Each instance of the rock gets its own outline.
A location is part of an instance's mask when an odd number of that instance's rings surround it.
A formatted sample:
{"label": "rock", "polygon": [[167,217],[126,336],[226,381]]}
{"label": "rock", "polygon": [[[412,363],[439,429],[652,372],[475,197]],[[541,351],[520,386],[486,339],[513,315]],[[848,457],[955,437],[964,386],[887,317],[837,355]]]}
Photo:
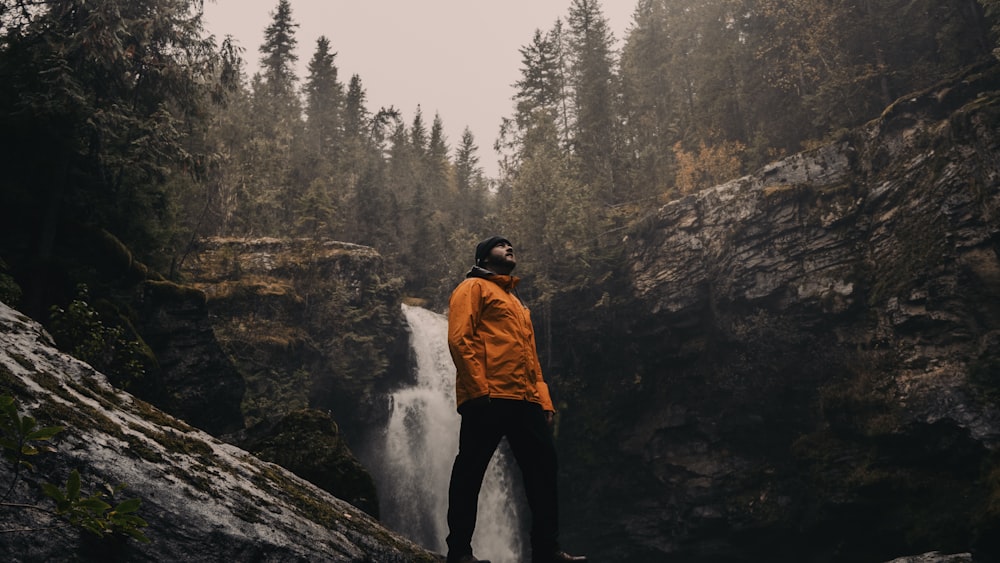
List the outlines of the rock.
{"label": "rock", "polygon": [[373,478],[352,453],[340,435],[339,429],[328,413],[315,410],[303,409],[289,414],[274,424],[263,422],[248,430],[240,445],[264,460],[276,463],[325,490],[378,518],[379,514],[378,498]]}
{"label": "rock", "polygon": [[137,328],[157,358],[158,368],[155,377],[159,388],[141,394],[142,397],[175,416],[214,435],[220,436],[238,431],[244,427],[241,405],[246,387],[244,380],[220,347],[210,322],[204,292],[165,281],[147,280],[139,284],[137,305],[139,321]]}
{"label": "rock", "polygon": [[622,243],[625,258],[621,275],[596,286],[565,293],[553,304],[550,365],[546,377],[560,406],[559,440],[567,502],[565,543],[604,561],[653,560],[884,561],[898,555],[938,550],[998,556],[1000,447],[1000,338],[1000,67],[985,63],[948,82],[906,98],[872,123],[827,145],[783,159],[749,175],[667,204],[637,223]]}
{"label": "rock", "polygon": [[410,376],[407,370],[408,339],[400,307],[400,281],[387,277],[379,254],[369,247],[334,241],[214,238],[201,241],[180,270],[188,282],[207,294],[207,304],[216,335],[248,383],[244,407],[248,426],[263,421],[273,422],[292,411],[307,408],[330,412],[349,440],[360,444],[364,428],[373,424],[372,414],[385,411],[378,404],[387,389]]}
{"label": "rock", "polygon": [[914,556],[899,557],[885,563],[962,563],[974,561],[972,555],[967,553],[955,554],[943,554],[939,552],[932,552]]}
{"label": "rock", "polygon": [[[380,527],[369,515],[291,473],[197,429],[108,384],[102,374],[53,348],[50,337],[34,322],[5,305],[0,305],[0,390],[16,399],[22,414],[31,413],[41,424],[66,426],[54,442],[56,452],[39,454],[33,460],[38,470],[15,480],[9,462],[0,463],[0,481],[6,489],[12,481],[16,484],[0,509],[3,516],[5,561],[18,562],[59,560],[92,561],[291,561],[386,562],[439,561],[439,557]],[[117,498],[141,498],[139,515],[150,524],[144,531],[151,541],[147,544],[120,537],[99,539],[75,528],[62,525],[48,511],[15,506],[21,504],[52,508],[40,493],[40,482],[65,483],[72,468],[81,472],[84,491],[92,492],[125,482],[128,486]],[[35,530],[27,532],[6,532],[13,528]]]}

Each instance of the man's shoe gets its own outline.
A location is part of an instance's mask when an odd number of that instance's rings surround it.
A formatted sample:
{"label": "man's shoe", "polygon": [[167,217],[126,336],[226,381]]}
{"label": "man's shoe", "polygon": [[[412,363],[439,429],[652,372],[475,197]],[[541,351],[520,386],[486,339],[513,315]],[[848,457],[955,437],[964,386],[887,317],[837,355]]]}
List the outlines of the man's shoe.
{"label": "man's shoe", "polygon": [[457,558],[458,559],[447,559],[447,563],[490,563],[490,560],[480,560],[475,558],[472,554],[468,554]]}
{"label": "man's shoe", "polygon": [[587,563],[587,556],[574,556],[562,551],[553,554],[552,563]]}

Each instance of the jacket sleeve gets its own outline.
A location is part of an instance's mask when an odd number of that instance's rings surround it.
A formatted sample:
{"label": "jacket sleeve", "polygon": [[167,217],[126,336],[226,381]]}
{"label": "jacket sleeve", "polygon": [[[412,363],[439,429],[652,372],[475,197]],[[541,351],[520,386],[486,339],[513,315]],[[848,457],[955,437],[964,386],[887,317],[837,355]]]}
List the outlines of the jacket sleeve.
{"label": "jacket sleeve", "polygon": [[479,283],[466,282],[459,285],[452,294],[449,305],[448,326],[448,339],[449,349],[456,368],[456,399],[459,405],[467,400],[489,395],[489,389],[485,371],[485,343],[478,329],[481,319],[483,303],[483,293]]}

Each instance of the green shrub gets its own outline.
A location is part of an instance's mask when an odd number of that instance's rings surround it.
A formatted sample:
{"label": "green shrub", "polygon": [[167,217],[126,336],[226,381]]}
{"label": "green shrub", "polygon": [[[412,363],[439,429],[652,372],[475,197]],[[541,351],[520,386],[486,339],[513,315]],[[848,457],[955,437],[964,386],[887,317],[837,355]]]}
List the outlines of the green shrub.
{"label": "green shrub", "polygon": [[99,314],[88,302],[89,296],[87,286],[82,284],[78,288],[77,298],[70,302],[65,309],[55,306],[51,307],[49,329],[60,349],[85,362],[106,375],[113,384],[126,390],[131,383],[145,375],[145,368],[142,360],[144,356],[143,345],[137,340],[129,337],[122,326],[107,326],[102,320]]}

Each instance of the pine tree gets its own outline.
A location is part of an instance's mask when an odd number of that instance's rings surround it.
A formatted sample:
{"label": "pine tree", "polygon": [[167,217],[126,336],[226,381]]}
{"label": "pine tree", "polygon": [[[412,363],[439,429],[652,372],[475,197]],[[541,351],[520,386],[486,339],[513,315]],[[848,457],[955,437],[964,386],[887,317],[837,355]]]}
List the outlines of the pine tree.
{"label": "pine tree", "polygon": [[366,94],[362,86],[360,75],[355,74],[351,76],[345,101],[344,116],[344,127],[345,135],[349,138],[359,138],[364,135],[369,116],[366,106]]}
{"label": "pine tree", "polygon": [[423,121],[422,110],[418,104],[413,121],[410,128],[410,141],[414,152],[417,156],[422,158],[426,154],[428,147],[428,133]]}
{"label": "pine tree", "polygon": [[221,63],[219,67],[218,86],[213,96],[214,105],[207,137],[208,152],[213,155],[201,185],[189,190],[182,190],[180,203],[182,211],[180,217],[188,226],[189,231],[196,237],[244,232],[244,213],[248,194],[246,190],[252,173],[248,163],[246,140],[251,137],[251,114],[250,97],[241,50],[229,36],[222,42],[219,54]]}
{"label": "pine tree", "polygon": [[630,199],[640,201],[669,192],[674,171],[670,147],[680,139],[682,125],[681,96],[676,86],[678,79],[670,71],[673,35],[668,25],[667,12],[673,4],[664,0],[642,0],[637,6],[634,16],[634,24],[623,49],[620,64],[622,91],[623,152],[629,155],[627,185]]}
{"label": "pine tree", "polygon": [[310,143],[323,158],[333,159],[341,141],[342,131],[341,118],[344,102],[343,86],[338,80],[338,71],[334,61],[336,54],[330,51],[330,42],[324,35],[317,40],[316,51],[308,66],[309,73],[305,85],[306,117],[306,130]]}
{"label": "pine tree", "polygon": [[517,218],[514,222],[503,226],[503,231],[520,241],[528,264],[527,268],[538,276],[534,284],[543,293],[551,292],[557,286],[570,284],[580,272],[579,258],[589,253],[595,240],[594,229],[599,229],[602,223],[588,187],[579,180],[574,172],[581,165],[575,156],[566,154],[559,146],[558,129],[550,113],[539,112],[527,130],[518,173],[511,179],[510,197],[502,200],[504,217]]}
{"label": "pine tree", "polygon": [[277,7],[271,15],[272,21],[265,30],[265,38],[259,49],[263,57],[261,61],[264,81],[267,86],[269,94],[277,98],[294,98],[295,86],[297,79],[294,70],[294,66],[298,58],[295,52],[297,41],[295,37],[295,29],[300,26],[292,20],[292,14],[289,0],[279,0]]}
{"label": "pine tree", "polygon": [[393,240],[383,241],[383,245],[378,247],[380,251],[390,255],[403,254],[401,245],[410,242],[416,233],[416,217],[423,212],[422,205],[418,198],[419,162],[414,153],[410,132],[401,118],[393,121],[393,128],[388,140],[388,155],[386,183],[390,209],[386,209],[387,216],[392,218]]}
{"label": "pine tree", "polygon": [[421,182],[423,200],[415,205],[415,212],[419,213],[416,236],[412,249],[423,257],[415,271],[421,276],[420,285],[432,288],[449,287],[453,279],[448,269],[448,259],[449,233],[455,228],[455,205],[456,199],[451,164],[448,158],[449,150],[445,136],[443,123],[439,114],[435,114],[426,150],[420,168],[423,174]]}
{"label": "pine tree", "polygon": [[[430,233],[430,224],[433,214],[433,208],[438,202],[434,201],[430,192],[430,182],[427,157],[429,148],[428,132],[424,124],[421,107],[418,106],[409,131],[409,142],[393,153],[394,189],[398,195],[403,216],[400,221],[401,231],[398,246],[402,253],[401,260],[410,274],[407,281],[411,290],[425,283],[429,262],[428,256],[433,256],[434,240]],[[407,171],[399,170],[405,164]]]}
{"label": "pine tree", "polygon": [[[533,272],[538,272],[537,287],[547,291],[572,276],[573,268],[569,266],[593,248],[596,237],[581,235],[586,227],[599,229],[604,220],[599,216],[597,203],[600,190],[606,188],[605,196],[610,194],[609,185],[593,175],[594,166],[584,162],[578,138],[580,131],[580,97],[574,81],[573,88],[567,88],[566,71],[561,22],[557,21],[550,33],[535,32],[531,44],[522,48],[521,79],[515,85],[516,112],[514,118],[505,121],[501,146],[506,152],[496,198],[500,214],[486,219],[520,240]],[[574,114],[576,118],[569,130],[573,142],[567,145],[564,125]],[[598,167],[610,162],[610,148],[608,154],[598,156]],[[517,218],[510,224],[506,218]]]}
{"label": "pine tree", "polygon": [[280,0],[265,31],[265,39],[260,48],[262,70],[252,81],[253,132],[248,141],[253,183],[249,188],[247,221],[248,234],[278,236],[292,234],[295,226],[296,201],[303,196],[309,183],[303,171],[302,155],[303,127],[301,103],[296,92],[294,66],[297,60],[295,30],[299,25],[292,20],[291,8],[288,0]]}
{"label": "pine tree", "polygon": [[444,133],[443,122],[439,114],[435,114],[432,124],[427,153],[425,157],[425,163],[429,196],[439,209],[448,208],[454,194],[451,184],[451,164],[448,158],[449,149]]}
{"label": "pine tree", "polygon": [[516,103],[516,117],[519,127],[523,128],[532,113],[539,110],[551,112],[553,116],[559,116],[563,105],[564,77],[559,46],[552,33],[544,34],[536,28],[531,44],[520,48],[522,66],[521,71],[522,78],[513,85],[517,89],[514,99]]}
{"label": "pine tree", "polygon": [[306,190],[297,197],[294,216],[298,233],[313,236],[329,236],[340,229],[347,220],[342,211],[347,198],[346,181],[341,169],[345,147],[342,120],[344,101],[343,87],[338,80],[338,72],[335,63],[336,53],[331,52],[329,39],[322,35],[317,41],[316,50],[308,66],[309,73],[304,87],[306,120],[302,148],[295,156],[295,178]]}
{"label": "pine tree", "polygon": [[546,113],[559,127],[560,146],[569,151],[570,145],[570,123],[572,112],[572,101],[567,89],[567,69],[562,44],[562,23],[558,19],[552,29],[545,33],[535,30],[531,43],[521,47],[521,79],[513,84],[516,90],[513,99],[515,103],[515,113],[512,119],[504,119],[495,148],[502,156],[501,171],[508,174],[516,173],[525,135],[537,118],[536,113]]}
{"label": "pine tree", "polygon": [[[382,108],[373,115],[366,107],[366,94],[359,76],[354,74],[350,80],[344,108],[344,132],[347,149],[343,167],[347,194],[345,208],[352,212],[347,219],[350,223],[345,232],[349,233],[348,238],[377,248],[384,256],[391,257],[399,250],[395,243],[399,235],[399,207],[396,193],[393,188],[393,164],[398,164],[401,170],[405,168],[403,153],[409,152],[400,113],[393,108]],[[392,148],[386,149],[387,136],[392,142]],[[392,158],[394,149],[400,158]],[[392,135],[386,135],[385,130],[393,131]],[[388,153],[389,163],[384,156]],[[394,172],[400,174],[402,170]]]}
{"label": "pine tree", "polygon": [[576,116],[573,129],[573,144],[575,153],[580,163],[580,178],[590,185],[595,195],[606,203],[614,203],[617,197],[615,193],[615,141],[617,133],[615,119],[617,115],[615,81],[613,70],[615,63],[612,49],[614,40],[597,0],[573,0],[568,17],[572,55],[572,83]]}
{"label": "pine tree", "polygon": [[486,183],[483,173],[483,169],[479,166],[478,147],[475,142],[474,135],[467,126],[463,131],[462,138],[455,155],[455,169],[457,198],[456,215],[457,223],[462,226],[468,231],[473,232],[480,227],[485,211],[485,203],[487,194]]}

